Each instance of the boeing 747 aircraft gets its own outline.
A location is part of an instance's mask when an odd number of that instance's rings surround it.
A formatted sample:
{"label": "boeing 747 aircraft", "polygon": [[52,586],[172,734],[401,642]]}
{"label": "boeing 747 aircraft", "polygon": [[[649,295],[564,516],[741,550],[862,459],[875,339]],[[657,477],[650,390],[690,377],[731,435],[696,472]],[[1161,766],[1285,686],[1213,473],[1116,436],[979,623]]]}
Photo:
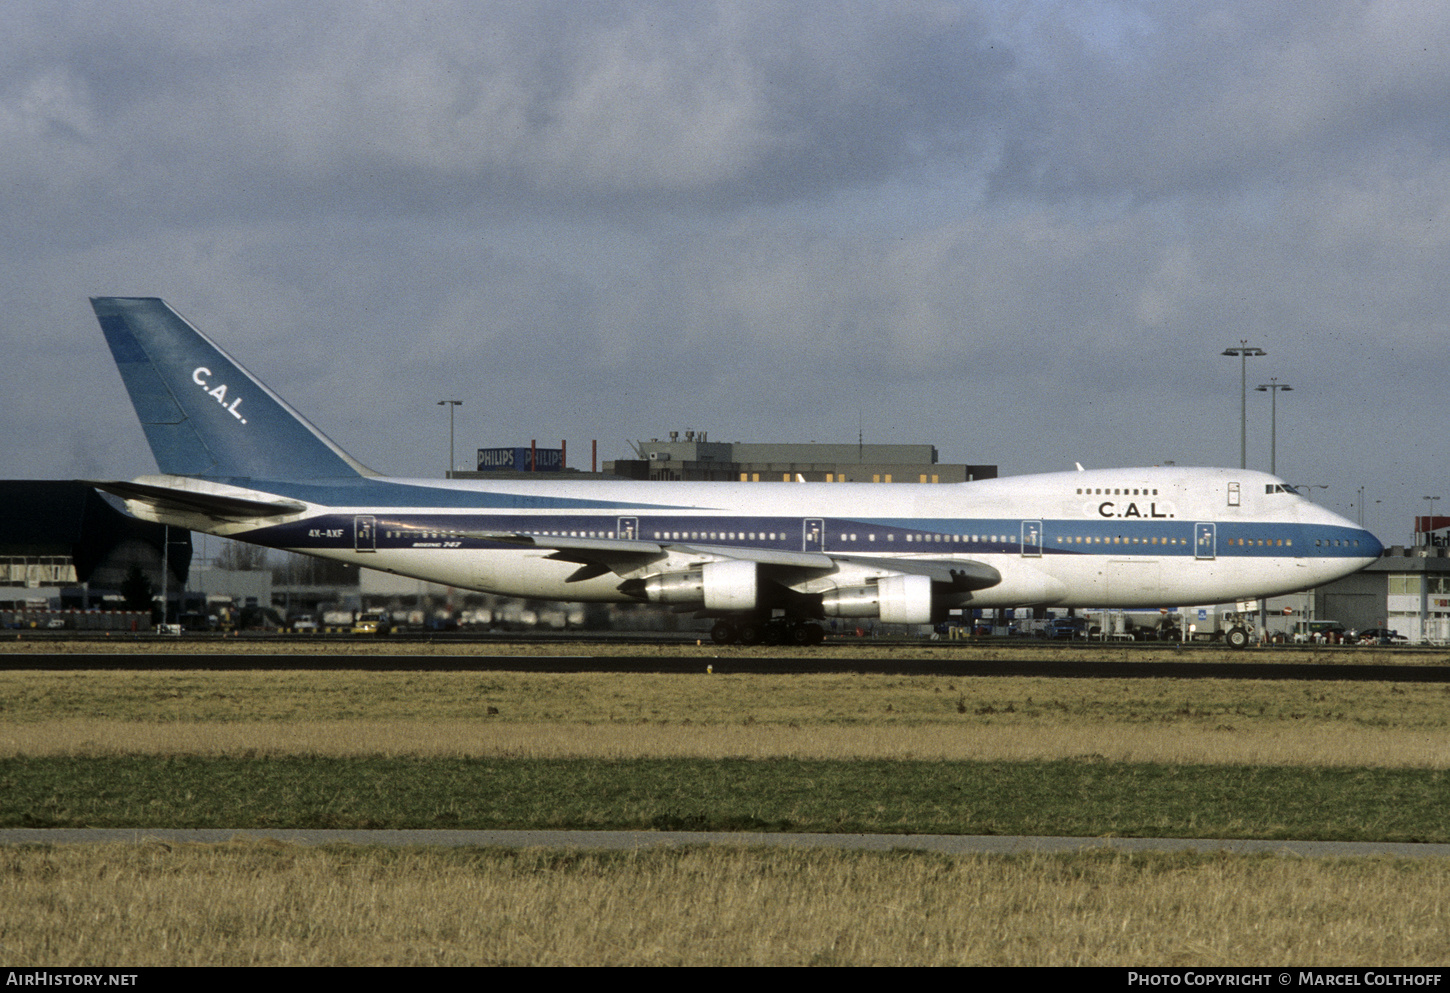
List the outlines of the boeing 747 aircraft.
{"label": "boeing 747 aircraft", "polygon": [[100,297],[91,302],[162,474],[92,485],[123,498],[131,513],[144,519],[467,589],[520,597],[575,601],[647,601],[716,618],[715,641],[755,643],[770,633],[801,644],[820,641],[822,618],[873,618],[885,623],[928,624],[958,609],[1013,607],[1170,607],[1257,598],[1310,588],[1359,570],[1382,552],[1375,536],[1305,499],[1277,477],[1241,469],[1162,467],[1065,472],[946,484],[443,481],[383,477],[360,464],[159,298]]}

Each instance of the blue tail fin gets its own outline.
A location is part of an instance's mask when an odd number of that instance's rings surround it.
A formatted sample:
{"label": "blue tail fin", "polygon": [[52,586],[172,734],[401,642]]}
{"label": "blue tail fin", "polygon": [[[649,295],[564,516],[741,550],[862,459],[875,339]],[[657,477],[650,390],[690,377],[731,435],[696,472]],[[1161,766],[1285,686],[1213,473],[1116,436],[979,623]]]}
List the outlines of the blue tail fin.
{"label": "blue tail fin", "polygon": [[352,458],[160,299],[103,297],[90,300],[161,471],[167,474],[224,478],[313,479],[376,475]]}

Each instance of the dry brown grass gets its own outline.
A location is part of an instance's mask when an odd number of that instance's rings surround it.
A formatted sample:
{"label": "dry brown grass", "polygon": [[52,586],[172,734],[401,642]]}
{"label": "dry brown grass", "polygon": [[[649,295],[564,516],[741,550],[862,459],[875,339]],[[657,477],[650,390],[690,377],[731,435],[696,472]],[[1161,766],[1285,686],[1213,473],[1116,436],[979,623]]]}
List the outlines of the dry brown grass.
{"label": "dry brown grass", "polygon": [[1117,761],[1446,768],[1450,762],[1450,689],[1432,684],[1202,680],[1098,680],[860,675],[721,675],[255,671],[247,672],[43,672],[12,670],[0,674],[0,755],[171,754],[278,754],[651,758],[699,757],[889,758],[1019,760],[1097,756]]}
{"label": "dry brown grass", "polygon": [[[1450,860],[1303,860],[1217,855],[940,856],[726,848],[575,856],[245,844],[216,846],[0,848],[0,952],[10,964],[614,964],[1441,965],[1450,953]],[[1438,685],[1184,680],[969,679],[843,675],[638,675],[407,672],[6,672],[0,673],[0,755],[271,754],[569,757],[721,757],[1036,759],[1096,755],[1126,761],[1445,768],[1450,762],[1450,693]]]}
{"label": "dry brown grass", "polygon": [[1443,965],[1450,953],[1446,892],[1450,890],[1450,860],[1299,860],[1238,856],[1091,854],[996,857],[722,848],[604,854],[476,853],[241,843],[217,846],[118,846],[0,850],[7,895],[0,903],[0,950],[11,965],[624,965],[628,964],[1117,965]]}
{"label": "dry brown grass", "polygon": [[0,727],[0,757],[148,755],[248,756],[316,755],[333,757],[382,756],[523,758],[705,758],[885,759],[1023,761],[1089,757],[1112,761],[1194,764],[1428,768],[1450,768],[1450,751],[1443,736],[1380,729],[1224,730],[1176,727],[1057,726],[901,727],[630,725],[579,725],[556,723],[415,722],[392,720],[165,723],[65,720]]}

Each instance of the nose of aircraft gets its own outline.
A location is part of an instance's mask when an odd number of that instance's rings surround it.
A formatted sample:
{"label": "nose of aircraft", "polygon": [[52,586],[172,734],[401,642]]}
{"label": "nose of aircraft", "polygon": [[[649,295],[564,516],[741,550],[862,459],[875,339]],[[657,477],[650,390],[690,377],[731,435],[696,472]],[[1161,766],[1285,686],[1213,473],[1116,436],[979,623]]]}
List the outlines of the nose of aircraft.
{"label": "nose of aircraft", "polygon": [[1341,528],[1349,533],[1349,539],[1359,553],[1356,557],[1371,559],[1380,557],[1384,549],[1382,543],[1369,531],[1361,527],[1358,523],[1328,511],[1323,511],[1326,523],[1336,528]]}

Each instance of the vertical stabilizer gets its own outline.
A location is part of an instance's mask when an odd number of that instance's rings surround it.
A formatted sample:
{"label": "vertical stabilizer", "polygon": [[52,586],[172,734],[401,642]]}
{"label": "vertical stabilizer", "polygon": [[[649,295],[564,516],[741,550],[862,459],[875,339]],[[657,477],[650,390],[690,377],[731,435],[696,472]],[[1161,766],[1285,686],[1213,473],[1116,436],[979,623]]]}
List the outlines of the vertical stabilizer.
{"label": "vertical stabilizer", "polygon": [[96,297],[91,302],[161,472],[169,474],[223,478],[316,479],[373,475],[159,298]]}

